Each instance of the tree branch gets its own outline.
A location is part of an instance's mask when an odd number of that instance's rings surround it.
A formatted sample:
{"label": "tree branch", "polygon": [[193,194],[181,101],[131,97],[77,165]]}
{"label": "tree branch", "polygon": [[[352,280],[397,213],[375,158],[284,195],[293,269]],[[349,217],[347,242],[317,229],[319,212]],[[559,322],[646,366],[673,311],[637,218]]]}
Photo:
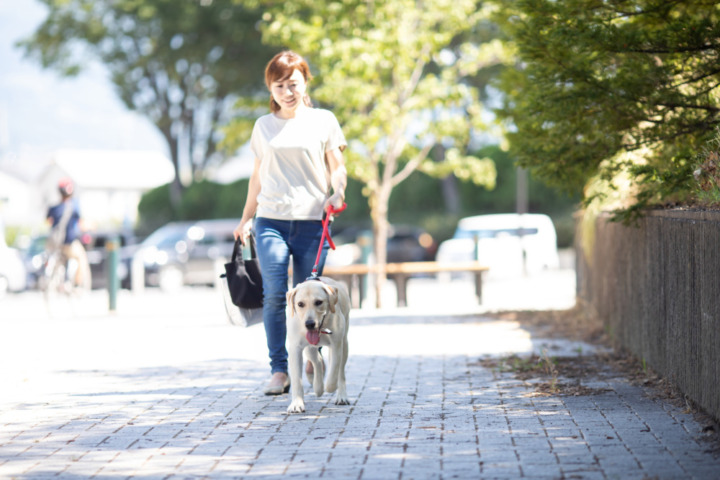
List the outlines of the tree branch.
{"label": "tree branch", "polygon": [[410,161],[406,163],[401,171],[392,178],[392,185],[395,186],[408,178],[419,166],[427,157],[432,148],[435,144],[435,142],[432,142],[423,147],[419,153]]}
{"label": "tree branch", "polygon": [[702,52],[710,50],[717,50],[720,46],[717,44],[709,44],[698,47],[672,48],[674,49],[666,48],[630,48],[619,50],[621,49],[609,50],[614,53],[632,53],[653,54],[651,55],[660,54],[687,53],[698,52]]}
{"label": "tree branch", "polygon": [[398,100],[398,105],[402,108],[406,100],[412,95],[420,80],[426,63],[423,59],[429,52],[429,45],[424,45],[419,55],[412,74],[406,87],[399,95]]}

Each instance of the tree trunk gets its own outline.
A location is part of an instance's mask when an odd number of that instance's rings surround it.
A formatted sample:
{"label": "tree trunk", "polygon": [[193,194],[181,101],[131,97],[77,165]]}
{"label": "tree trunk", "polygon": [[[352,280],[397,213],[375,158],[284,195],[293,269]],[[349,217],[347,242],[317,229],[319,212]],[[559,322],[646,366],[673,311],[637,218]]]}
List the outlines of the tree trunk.
{"label": "tree trunk", "polygon": [[440,180],[442,193],[445,205],[445,209],[447,213],[456,215],[460,213],[462,208],[462,201],[458,186],[458,181],[454,174],[450,174]]}
{"label": "tree trunk", "polygon": [[180,175],[179,148],[178,141],[180,139],[173,136],[169,127],[167,130],[163,130],[163,134],[168,144],[171,159],[174,169],[174,179],[169,188],[170,206],[176,216],[179,212],[180,205],[182,199],[183,187]]}
{"label": "tree trunk", "polygon": [[[387,262],[387,241],[389,229],[388,218],[389,195],[386,191],[389,189],[385,186],[381,186],[380,192],[373,193],[373,197],[371,203],[371,215],[373,223],[373,232],[374,252],[377,265],[385,265]],[[382,292],[387,281],[387,277],[385,273],[376,273],[375,278],[376,308],[382,308]]]}
{"label": "tree trunk", "polygon": [[[459,214],[462,209],[462,201],[458,186],[458,181],[454,174],[449,175],[440,179],[441,190],[446,212],[454,215]],[[433,153],[432,158],[435,163],[440,163],[445,159],[446,149],[440,142],[433,148]]]}
{"label": "tree trunk", "polygon": [[176,219],[179,219],[180,207],[182,200],[183,190],[183,186],[177,173],[174,179],[170,186],[169,190],[170,204],[173,214]]}

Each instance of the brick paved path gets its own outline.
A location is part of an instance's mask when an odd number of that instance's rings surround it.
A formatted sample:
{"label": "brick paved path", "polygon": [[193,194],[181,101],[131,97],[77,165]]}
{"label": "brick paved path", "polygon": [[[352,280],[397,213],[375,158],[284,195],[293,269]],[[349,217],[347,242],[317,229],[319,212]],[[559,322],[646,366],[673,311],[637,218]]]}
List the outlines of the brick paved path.
{"label": "brick paved path", "polygon": [[[653,399],[618,375],[584,380],[590,386],[608,391],[592,396],[532,396],[532,387],[508,374],[481,367],[477,360],[484,355],[538,352],[543,342],[511,322],[493,321],[477,316],[385,315],[354,312],[348,367],[350,406],[334,406],[329,395],[319,398],[306,394],[306,414],[287,416],[288,396],[266,397],[260,393],[268,377],[261,325],[243,329],[226,325],[216,310],[206,311],[202,293],[191,292],[170,318],[160,315],[164,308],[148,305],[126,314],[49,321],[3,310],[0,328],[0,478],[36,479],[51,478],[350,478],[354,479],[497,478],[660,478],[719,478],[720,460],[707,451],[710,446],[702,440],[701,425],[675,407]],[[578,344],[559,342],[554,347],[566,352],[577,351]]]}

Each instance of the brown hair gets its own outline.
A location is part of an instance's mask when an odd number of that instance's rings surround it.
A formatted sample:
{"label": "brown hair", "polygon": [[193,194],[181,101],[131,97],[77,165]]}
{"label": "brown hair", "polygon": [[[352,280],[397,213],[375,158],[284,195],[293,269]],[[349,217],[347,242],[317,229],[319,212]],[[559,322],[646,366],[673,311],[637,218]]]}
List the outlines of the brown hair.
{"label": "brown hair", "polygon": [[[265,82],[268,90],[271,90],[271,86],[273,82],[283,81],[290,77],[296,69],[302,73],[306,82],[309,83],[312,78],[308,64],[300,55],[290,50],[286,50],[275,55],[268,63],[265,70]],[[280,106],[275,102],[271,94],[270,103],[271,112],[276,112],[280,110]],[[308,95],[304,94],[304,102],[306,106],[311,107],[312,103]]]}

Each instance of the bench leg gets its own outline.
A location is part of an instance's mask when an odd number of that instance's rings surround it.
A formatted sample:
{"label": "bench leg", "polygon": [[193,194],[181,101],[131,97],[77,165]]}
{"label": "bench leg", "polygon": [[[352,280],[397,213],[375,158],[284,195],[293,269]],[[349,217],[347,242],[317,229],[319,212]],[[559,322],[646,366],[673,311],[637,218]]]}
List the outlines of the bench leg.
{"label": "bench leg", "polygon": [[403,307],[407,306],[407,285],[408,275],[404,274],[394,274],[393,278],[396,284],[397,296],[397,307]]}
{"label": "bench leg", "polygon": [[478,304],[482,304],[482,276],[483,272],[476,272],[475,275],[475,285],[476,295],[478,302]]}
{"label": "bench leg", "polygon": [[365,275],[354,275],[355,280],[357,278],[358,288],[357,308],[362,308],[362,303],[365,299],[366,294],[365,289]]}

